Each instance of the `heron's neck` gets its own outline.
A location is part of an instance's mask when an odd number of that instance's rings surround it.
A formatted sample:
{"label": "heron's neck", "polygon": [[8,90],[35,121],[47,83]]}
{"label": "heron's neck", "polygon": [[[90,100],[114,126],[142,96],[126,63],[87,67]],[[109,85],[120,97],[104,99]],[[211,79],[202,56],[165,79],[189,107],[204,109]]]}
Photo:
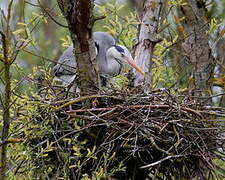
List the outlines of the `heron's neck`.
{"label": "heron's neck", "polygon": [[115,58],[111,52],[110,49],[109,49],[106,54],[105,62],[104,63],[104,67],[101,68],[100,66],[100,71],[101,69],[103,74],[104,74],[112,77],[118,75],[120,73],[122,66]]}

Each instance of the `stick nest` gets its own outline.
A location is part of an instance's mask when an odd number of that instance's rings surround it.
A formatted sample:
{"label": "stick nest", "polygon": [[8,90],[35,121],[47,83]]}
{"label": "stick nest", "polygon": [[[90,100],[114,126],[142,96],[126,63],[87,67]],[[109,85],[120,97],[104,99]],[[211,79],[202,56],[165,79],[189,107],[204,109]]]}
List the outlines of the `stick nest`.
{"label": "stick nest", "polygon": [[51,169],[48,174],[48,177],[60,177],[65,176],[71,179],[94,178],[99,177],[103,179],[169,179],[175,179],[199,177],[203,179],[207,179],[211,176],[221,177],[216,172],[222,171],[214,161],[224,160],[224,137],[221,133],[225,130],[219,120],[224,119],[225,115],[224,109],[210,106],[205,106],[185,96],[175,96],[166,91],[160,91],[149,94],[136,95],[120,93],[114,93],[110,95],[100,95],[86,96],[73,99],[61,100],[54,99],[48,102],[51,106],[50,110],[42,115],[46,118],[51,118],[49,125],[51,131],[43,135],[41,139],[35,138],[30,141],[34,154],[37,152],[37,145],[43,149],[47,148],[47,144],[51,144],[51,151],[46,151],[48,157],[36,158],[35,163],[39,166],[45,167],[51,164]]}

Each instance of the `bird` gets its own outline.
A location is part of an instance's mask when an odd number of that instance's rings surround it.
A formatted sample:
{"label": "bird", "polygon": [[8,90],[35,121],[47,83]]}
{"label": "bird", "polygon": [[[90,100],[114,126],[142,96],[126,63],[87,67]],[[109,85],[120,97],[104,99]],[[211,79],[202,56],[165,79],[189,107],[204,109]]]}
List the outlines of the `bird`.
{"label": "bird", "polygon": [[[102,86],[105,86],[107,83],[107,79],[114,77],[120,74],[124,64],[128,64],[141,74],[144,75],[143,71],[134,61],[129,50],[125,46],[116,44],[115,40],[112,36],[105,32],[93,32],[93,38],[95,42],[96,58],[98,66]],[[75,57],[73,53],[73,47],[71,46],[66,49],[60,57],[56,65],[52,68],[55,76],[54,80],[62,82],[62,86],[67,86],[71,84],[75,80],[77,75],[76,73],[77,63]]]}

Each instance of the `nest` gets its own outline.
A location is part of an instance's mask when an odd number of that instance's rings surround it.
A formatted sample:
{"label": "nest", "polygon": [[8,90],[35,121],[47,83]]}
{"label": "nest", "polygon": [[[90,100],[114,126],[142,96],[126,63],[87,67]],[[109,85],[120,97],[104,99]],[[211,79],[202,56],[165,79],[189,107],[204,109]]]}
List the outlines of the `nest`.
{"label": "nest", "polygon": [[[221,117],[225,117],[225,110],[221,108],[201,105],[187,97],[183,96],[175,96],[166,91],[159,91],[154,93],[137,95],[132,94],[116,93],[109,95],[97,95],[81,97],[62,101],[51,101],[52,110],[43,116],[50,117],[55,121],[50,125],[54,133],[45,134],[41,139],[33,139],[30,144],[33,147],[48,139],[48,144],[54,144],[54,150],[49,151],[47,160],[42,157],[42,160],[36,158],[36,162],[37,167],[44,166],[51,164],[51,172],[48,173],[48,177],[61,177],[65,175],[71,179],[80,179],[84,177],[94,178],[99,177],[103,179],[119,179],[123,180],[130,179],[187,179],[195,177],[200,177],[207,180],[210,176],[221,176],[215,171],[220,171],[215,163],[215,159],[224,160],[224,142],[221,134],[224,130],[218,120]],[[42,148],[46,148],[46,142],[40,145]]]}

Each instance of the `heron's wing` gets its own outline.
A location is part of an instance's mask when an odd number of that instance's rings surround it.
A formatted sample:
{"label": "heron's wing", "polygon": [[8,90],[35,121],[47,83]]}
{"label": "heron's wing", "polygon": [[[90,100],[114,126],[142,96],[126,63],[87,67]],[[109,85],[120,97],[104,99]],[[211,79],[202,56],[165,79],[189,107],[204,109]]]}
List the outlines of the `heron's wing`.
{"label": "heron's wing", "polygon": [[76,78],[76,74],[74,75],[63,75],[59,77],[55,77],[54,80],[56,82],[62,85],[63,86],[67,86],[72,83],[75,79]]}
{"label": "heron's wing", "polygon": [[65,50],[59,59],[57,63],[53,68],[53,70],[56,76],[65,75],[72,75],[76,73],[76,69],[77,65],[75,58],[73,54],[73,47],[71,46]]}

